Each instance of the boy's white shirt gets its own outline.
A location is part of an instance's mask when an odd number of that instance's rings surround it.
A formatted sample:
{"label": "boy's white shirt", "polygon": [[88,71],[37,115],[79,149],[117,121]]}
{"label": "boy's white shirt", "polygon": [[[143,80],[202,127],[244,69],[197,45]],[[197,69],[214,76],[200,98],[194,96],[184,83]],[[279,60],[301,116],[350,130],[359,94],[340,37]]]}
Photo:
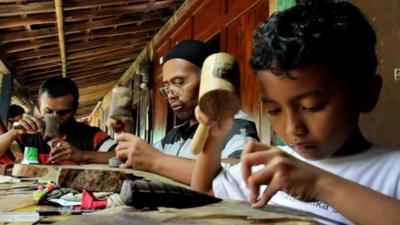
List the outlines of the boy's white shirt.
{"label": "boy's white shirt", "polygon": [[[297,158],[315,166],[375,190],[393,198],[400,199],[400,150],[385,148],[377,146],[373,146],[368,150],[359,154],[349,156],[333,157],[324,160],[314,161],[305,159],[287,146],[280,146],[279,148]],[[231,166],[229,165],[223,165],[223,169],[213,181],[213,191],[215,196],[224,199],[241,200],[239,201],[247,200],[250,192],[246,187],[242,178],[241,168],[241,164]],[[305,202],[299,201],[283,192],[278,192],[271,200],[269,204],[291,207],[296,209],[310,212],[342,223],[353,224],[348,220],[331,207],[323,202]],[[261,169],[263,165],[252,167],[252,171],[256,171]],[[267,186],[263,185],[260,189],[260,197]]]}

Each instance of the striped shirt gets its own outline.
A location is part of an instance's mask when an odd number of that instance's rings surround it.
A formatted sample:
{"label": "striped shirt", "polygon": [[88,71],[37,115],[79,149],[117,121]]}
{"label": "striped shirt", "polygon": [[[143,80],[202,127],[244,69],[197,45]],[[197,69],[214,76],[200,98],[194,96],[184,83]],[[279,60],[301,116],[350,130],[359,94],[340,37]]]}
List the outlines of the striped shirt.
{"label": "striped shirt", "polygon": [[[240,158],[240,154],[243,149],[245,144],[250,140],[258,140],[257,130],[254,122],[250,120],[248,116],[243,112],[239,111],[234,118],[233,126],[229,134],[225,140],[224,148],[221,157],[224,158]],[[167,134],[163,139],[155,143],[154,147],[158,149],[162,152],[171,155],[192,159],[196,159],[198,157],[193,154],[190,148],[191,143],[195,132],[198,126],[198,124],[190,126],[189,120],[175,127],[170,131]],[[245,133],[241,133],[241,130],[245,130]]]}

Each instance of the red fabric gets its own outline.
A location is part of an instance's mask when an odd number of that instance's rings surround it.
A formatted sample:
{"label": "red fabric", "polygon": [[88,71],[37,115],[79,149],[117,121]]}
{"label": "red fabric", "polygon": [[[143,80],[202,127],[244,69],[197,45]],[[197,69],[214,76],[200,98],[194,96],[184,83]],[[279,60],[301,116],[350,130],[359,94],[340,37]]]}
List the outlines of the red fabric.
{"label": "red fabric", "polygon": [[109,138],[108,134],[102,131],[100,131],[96,133],[93,139],[93,142],[94,150],[98,150],[100,148],[100,144],[104,143],[105,140]]}
{"label": "red fabric", "polygon": [[13,163],[13,159],[12,161],[11,159],[6,153],[4,154],[0,157],[0,164],[5,165],[11,164]]}

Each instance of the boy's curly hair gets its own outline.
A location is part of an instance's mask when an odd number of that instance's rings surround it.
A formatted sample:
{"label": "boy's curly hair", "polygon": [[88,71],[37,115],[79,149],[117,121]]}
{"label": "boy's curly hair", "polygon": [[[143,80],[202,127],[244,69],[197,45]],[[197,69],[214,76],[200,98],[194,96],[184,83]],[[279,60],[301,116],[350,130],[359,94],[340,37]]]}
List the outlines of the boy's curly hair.
{"label": "boy's curly hair", "polygon": [[324,66],[335,76],[358,83],[362,83],[369,77],[375,74],[377,65],[377,59],[375,51],[376,37],[375,33],[371,26],[358,8],[351,4],[345,1],[323,0],[315,0],[313,1],[306,1],[296,6],[280,12],[276,12],[258,28],[254,36],[253,51],[250,61],[251,66],[256,70],[270,70],[277,75],[283,74],[287,70],[304,65],[320,65]]}

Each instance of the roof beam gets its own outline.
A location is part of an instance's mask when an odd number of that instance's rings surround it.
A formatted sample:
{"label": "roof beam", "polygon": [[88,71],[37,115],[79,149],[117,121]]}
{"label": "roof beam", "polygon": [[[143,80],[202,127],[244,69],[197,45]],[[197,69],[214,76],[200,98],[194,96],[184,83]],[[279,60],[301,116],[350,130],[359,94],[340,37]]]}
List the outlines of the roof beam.
{"label": "roof beam", "polygon": [[[34,42],[14,43],[10,43],[5,45],[1,47],[2,51],[7,53],[8,54],[24,51],[29,50],[36,49],[48,46],[55,45],[53,46],[58,45],[58,39],[54,37],[51,38],[39,40],[35,40]],[[136,35],[138,34],[132,35],[131,34],[125,35],[121,35],[120,37],[116,37],[123,39],[123,38],[131,40],[133,39],[137,39],[141,37],[146,40],[151,39],[151,36],[144,33],[145,34]],[[110,42],[110,41],[114,42],[114,41],[118,42],[119,40],[113,37],[108,37],[110,38],[105,38],[96,40],[90,42],[94,44],[98,41]],[[67,45],[69,42],[75,41],[79,41],[80,40],[75,38],[71,40],[71,41],[67,39],[66,41]],[[85,45],[89,45],[87,44],[89,43],[86,42],[82,43],[76,43],[78,46],[78,44]],[[69,44],[68,53],[72,47],[70,49],[70,45],[71,46],[76,44]],[[85,39],[83,36],[82,40]]]}
{"label": "roof beam", "polygon": [[10,73],[10,72],[5,63],[1,60],[0,61],[0,74],[5,75],[9,75]]}
{"label": "roof beam", "polygon": [[[147,11],[149,3],[137,3],[137,0],[114,0],[97,0],[85,1],[67,0],[64,6],[64,10],[69,11],[69,10],[86,9],[95,8],[103,6],[111,6],[115,5],[118,6],[126,4],[127,6],[123,8],[124,12],[138,12]],[[52,2],[42,2],[38,3],[30,3],[18,5],[0,5],[0,16],[16,16],[26,14],[50,13],[54,13],[54,8]],[[158,1],[152,4],[152,10],[158,9],[176,7],[183,0],[164,0],[162,1]],[[105,10],[104,14],[117,14],[112,8],[109,10]],[[127,3],[135,3],[137,4],[127,5]]]}
{"label": "roof beam", "polygon": [[62,0],[55,0],[55,6],[57,22],[57,26],[59,42],[60,51],[61,63],[62,73],[62,77],[66,77],[67,76],[66,59],[65,40],[64,37],[64,28],[63,9],[63,4]]}
{"label": "roof beam", "polygon": [[[57,28],[46,28],[42,29],[28,31],[21,31],[9,33],[0,36],[0,41],[4,43],[8,43],[43,38],[53,37],[57,36]],[[162,27],[163,23],[156,20],[157,21],[148,22],[138,26],[134,25],[121,28],[113,29],[106,31],[94,32],[85,36],[85,38],[100,37],[106,37],[118,35],[122,35],[131,33],[140,32],[151,31],[156,30]],[[125,25],[129,19],[120,19],[112,21],[101,21],[85,22],[85,24],[74,25],[70,27],[66,27],[64,33],[65,35],[81,33],[84,30],[90,29],[91,30],[101,28],[114,27],[118,25]],[[114,22],[119,24],[112,23]]]}
{"label": "roof beam", "polygon": [[[35,2],[37,3],[32,3],[17,5],[0,5],[0,15],[4,17],[5,16],[14,16],[26,14],[50,13],[55,13],[54,4],[51,2]],[[83,1],[69,0],[65,2],[65,10],[73,10],[89,8],[95,8],[101,6],[110,6],[136,2],[138,0],[99,0]]]}
{"label": "roof beam", "polygon": [[[69,22],[92,19],[97,19],[106,17],[110,17],[121,16],[125,14],[131,14],[135,13],[140,17],[144,17],[144,15],[147,15],[146,8],[148,7],[148,3],[138,3],[138,4],[123,6],[113,7],[115,8],[103,9],[98,11],[83,13],[80,11],[70,11],[64,13],[64,21]],[[56,19],[53,13],[45,13],[47,14],[35,15],[28,15],[25,17],[10,18],[0,19],[0,29],[21,26],[27,26],[39,24],[51,24],[56,23]],[[167,1],[159,1],[154,3],[155,10],[162,10],[168,8],[173,8],[178,5],[179,1],[169,0]]]}
{"label": "roof beam", "polygon": [[[90,58],[86,59],[79,59],[79,57],[69,58],[68,56],[67,59],[72,60],[67,63],[72,66],[72,65],[76,64],[76,61],[80,63],[85,63],[94,61],[102,59],[105,59],[105,61],[109,61],[113,59],[113,56],[121,56],[126,55],[129,57],[136,57],[138,54],[138,49],[128,49],[130,48],[123,50],[119,49],[112,51],[105,55],[96,55]],[[35,59],[24,61],[20,63],[17,63],[16,66],[19,70],[24,70],[30,68],[31,70],[36,68],[33,67],[44,65],[47,65],[60,62],[59,57],[47,57],[45,58]]]}

